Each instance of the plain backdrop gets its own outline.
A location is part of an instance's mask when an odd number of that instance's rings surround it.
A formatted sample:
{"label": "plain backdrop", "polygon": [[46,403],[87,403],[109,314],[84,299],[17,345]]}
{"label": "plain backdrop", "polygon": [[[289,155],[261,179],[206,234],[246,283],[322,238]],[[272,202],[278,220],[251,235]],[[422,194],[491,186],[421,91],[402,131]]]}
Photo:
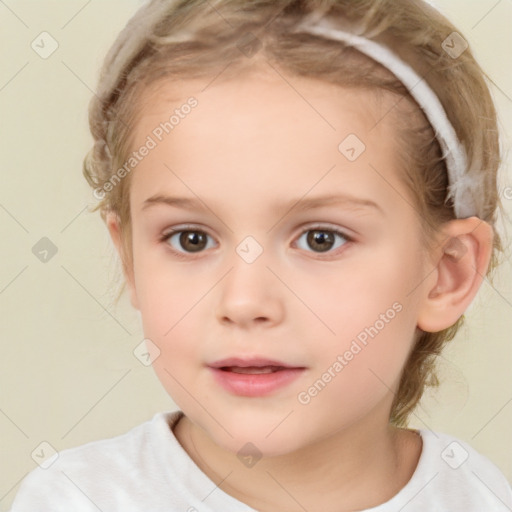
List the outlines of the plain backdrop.
{"label": "plain backdrop", "polygon": [[[144,366],[132,353],[144,338],[138,313],[131,308],[126,294],[116,307],[112,283],[120,275],[114,249],[98,213],[87,211],[96,202],[82,175],[82,159],[92,143],[87,124],[87,106],[95,88],[104,54],[135,10],[143,3],[139,0],[33,0],[5,0],[0,3],[0,113],[1,174],[0,203],[1,250],[0,283],[1,332],[0,383],[0,510],[7,510],[23,477],[36,466],[37,454],[76,446],[87,442],[117,435],[150,418],[157,412],[176,408],[153,374],[152,368]],[[493,461],[512,482],[512,342],[512,270],[509,253],[492,284],[486,280],[467,314],[467,323],[440,359],[442,386],[437,392],[426,394],[410,425],[446,432],[464,440]],[[512,129],[512,77],[510,56],[512,52],[512,0],[437,0],[433,2],[459,28],[492,81],[491,89],[498,108],[506,157],[499,186],[506,210],[512,214],[512,183],[508,154]],[[46,31],[59,47],[45,59],[30,45]],[[40,261],[41,247],[48,251],[47,261]]]}

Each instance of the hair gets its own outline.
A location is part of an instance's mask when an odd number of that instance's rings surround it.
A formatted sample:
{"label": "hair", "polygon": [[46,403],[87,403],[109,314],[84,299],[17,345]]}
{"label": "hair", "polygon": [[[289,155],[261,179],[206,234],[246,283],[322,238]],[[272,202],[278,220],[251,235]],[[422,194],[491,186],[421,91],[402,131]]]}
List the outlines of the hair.
{"label": "hair", "polygon": [[[112,186],[107,185],[129,156],[131,138],[143,92],[150,86],[187,79],[212,77],[222,72],[224,78],[236,77],[258,57],[291,76],[310,77],[347,88],[369,90],[379,97],[386,95],[397,100],[391,113],[398,137],[401,178],[410,190],[422,227],[427,249],[431,248],[442,224],[455,218],[453,203],[449,197],[446,165],[432,127],[403,84],[386,68],[344,43],[305,33],[291,33],[298,23],[312,13],[329,18],[389,47],[427,81],[440,100],[467,154],[469,167],[481,184],[478,202],[479,217],[495,229],[500,204],[497,182],[500,154],[496,111],[485,80],[486,76],[468,48],[455,60],[442,49],[442,42],[457,30],[445,17],[421,0],[257,0],[249,2],[242,0],[152,0],[138,10],[119,35],[106,57],[100,75],[97,93],[90,102],[89,121],[94,144],[84,160],[83,174],[92,188],[109,191],[91,211],[99,210],[104,221],[108,212],[115,213],[119,218],[122,243],[121,260],[125,276],[133,264],[129,194],[132,172]],[[453,339],[464,320],[463,316],[452,326],[439,332],[425,332],[417,329],[416,338],[403,370],[388,420],[396,426],[404,426],[427,387],[439,386],[435,362],[446,343]],[[497,254],[502,248],[499,235],[495,233],[488,276],[498,264]],[[123,281],[117,300],[126,287]]]}

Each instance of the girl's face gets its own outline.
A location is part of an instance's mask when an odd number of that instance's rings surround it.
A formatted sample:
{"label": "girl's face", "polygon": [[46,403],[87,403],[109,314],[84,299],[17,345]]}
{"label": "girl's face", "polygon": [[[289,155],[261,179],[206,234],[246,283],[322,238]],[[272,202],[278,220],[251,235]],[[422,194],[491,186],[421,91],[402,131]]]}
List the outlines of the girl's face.
{"label": "girl's face", "polygon": [[[133,228],[133,265],[132,302],[141,312],[144,334],[161,352],[152,365],[173,400],[217,445],[235,453],[250,441],[264,456],[290,453],[350,426],[368,424],[384,429],[404,364],[412,346],[419,310],[427,293],[424,279],[429,271],[421,241],[419,219],[407,189],[399,180],[398,149],[387,98],[379,106],[371,93],[343,89],[316,80],[262,73],[223,82],[218,78],[207,86],[197,81],[170,83],[146,95],[136,128],[133,148],[141,158],[133,172],[130,199]],[[249,376],[240,369],[214,370],[211,365],[228,358],[273,360],[296,369]]]}

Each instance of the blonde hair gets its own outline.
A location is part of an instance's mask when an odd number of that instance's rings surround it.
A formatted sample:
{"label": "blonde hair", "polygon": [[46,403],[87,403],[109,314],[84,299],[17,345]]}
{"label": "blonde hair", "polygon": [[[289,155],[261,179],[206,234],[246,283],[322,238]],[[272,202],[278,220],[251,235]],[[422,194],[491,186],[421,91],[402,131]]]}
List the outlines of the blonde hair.
{"label": "blonde hair", "polygon": [[[499,140],[495,108],[481,69],[468,47],[458,58],[453,58],[442,49],[442,42],[457,29],[438,12],[421,0],[260,0],[248,2],[244,0],[219,0],[206,3],[202,0],[154,0],[140,8],[120,34],[107,55],[101,72],[97,95],[91,99],[89,116],[94,145],[84,160],[84,175],[91,187],[104,190],[116,171],[126,160],[131,142],[130,135],[137,116],[137,101],[148,86],[164,80],[211,77],[222,70],[223,78],[236,77],[251,60],[255,52],[265,57],[273,66],[293,75],[310,77],[347,87],[394,95],[398,101],[392,113],[401,149],[402,178],[411,191],[423,226],[426,244],[430,248],[440,224],[455,218],[452,204],[447,198],[448,179],[442,153],[431,126],[407,90],[389,70],[354,49],[342,43],[303,33],[291,33],[304,16],[315,13],[329,17],[345,27],[353,27],[358,33],[388,46],[424,78],[439,98],[468,156],[468,166],[481,182],[479,205],[480,217],[494,228],[500,205],[496,179],[500,161]],[[447,342],[453,338],[464,320],[462,316],[453,326],[438,333],[419,332],[403,371],[390,413],[390,422],[397,426],[405,425],[427,386],[439,386],[435,370],[436,357]],[[99,210],[104,221],[108,211],[119,216],[123,248],[121,255],[124,273],[132,269],[131,221],[129,201],[130,172],[91,210]],[[488,275],[494,269],[501,246],[500,238],[496,233]],[[124,282],[117,299],[126,288]]]}

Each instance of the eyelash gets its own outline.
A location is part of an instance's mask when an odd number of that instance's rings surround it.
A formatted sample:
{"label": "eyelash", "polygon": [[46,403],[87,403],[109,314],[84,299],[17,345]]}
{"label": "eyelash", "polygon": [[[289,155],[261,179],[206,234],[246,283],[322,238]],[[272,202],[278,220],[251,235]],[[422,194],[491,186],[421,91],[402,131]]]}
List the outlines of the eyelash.
{"label": "eyelash", "polygon": [[[167,242],[173,235],[187,231],[201,233],[205,234],[211,238],[213,238],[208,232],[195,226],[182,226],[178,229],[172,229],[165,232],[159,237],[159,241],[165,244],[176,257],[183,260],[195,259],[194,253],[190,253],[183,251],[178,251],[172,248]],[[354,239],[338,229],[332,228],[325,225],[312,225],[314,226],[309,226],[301,231],[297,238],[299,240],[302,236],[310,231],[328,232],[339,236],[345,240],[345,243],[341,245],[343,246],[336,248],[339,249],[349,243],[354,241]],[[322,253],[320,252],[316,253],[313,251],[307,251],[320,255],[321,259],[326,259],[321,257]],[[335,251],[329,250],[323,254],[329,254]],[[199,251],[199,253],[205,251]]]}

